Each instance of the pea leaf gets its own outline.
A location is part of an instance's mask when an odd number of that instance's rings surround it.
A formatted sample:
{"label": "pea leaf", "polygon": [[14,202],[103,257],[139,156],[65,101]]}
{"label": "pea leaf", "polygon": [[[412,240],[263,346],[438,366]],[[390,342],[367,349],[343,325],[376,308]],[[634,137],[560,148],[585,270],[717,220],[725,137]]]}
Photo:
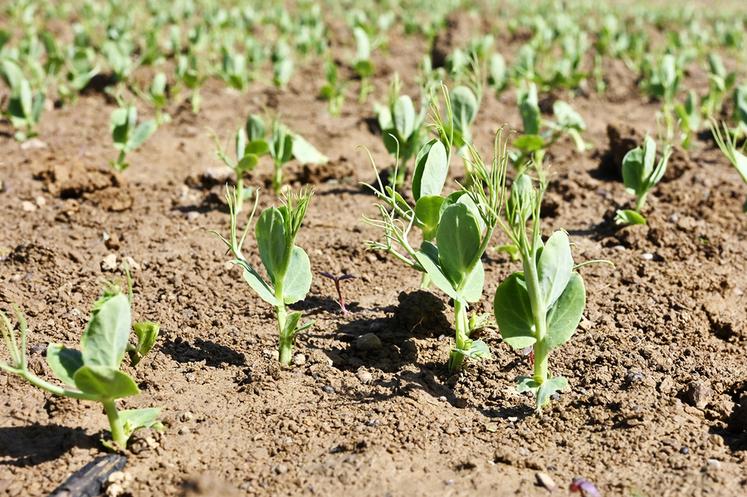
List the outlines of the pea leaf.
{"label": "pea leaf", "polygon": [[551,349],[556,348],[567,342],[571,337],[575,331],[581,319],[586,302],[585,289],[582,277],[577,273],[573,273],[565,289],[553,306],[550,309],[547,316],[547,334],[545,341]]}
{"label": "pea leaf", "polygon": [[102,399],[116,399],[135,395],[139,393],[138,387],[131,377],[124,373],[115,369],[103,366],[89,366],[87,365],[80,368],[74,375],[74,382],[77,388],[83,392],[88,394],[95,395]]}
{"label": "pea leaf", "polygon": [[481,298],[484,285],[484,269],[482,261],[478,261],[472,271],[469,275],[464,286],[460,292],[463,299],[464,300],[471,303],[478,302]]}
{"label": "pea leaf", "polygon": [[292,156],[302,164],[322,164],[327,162],[328,158],[320,152],[310,143],[298,134],[293,134],[292,139]]}
{"label": "pea leaf", "polygon": [[292,250],[288,268],[283,283],[283,299],[286,304],[292,304],[305,298],[310,288],[312,280],[312,275],[310,261],[306,252],[300,246],[294,246]]}
{"label": "pea leaf", "polygon": [[412,99],[407,95],[401,95],[396,100],[393,107],[393,119],[395,128],[400,137],[405,140],[409,139],[415,129],[416,119],[416,115]]}
{"label": "pea leaf", "polygon": [[478,221],[465,204],[458,203],[448,206],[443,212],[436,237],[439,250],[439,262],[445,274],[455,287],[459,287],[468,275],[471,267],[480,256],[481,236]]}
{"label": "pea leaf", "polygon": [[416,201],[425,196],[440,195],[444,186],[448,172],[448,162],[447,153],[443,143],[438,140],[434,139],[427,143],[421,148],[416,157],[416,164],[413,178],[412,189],[413,195]]}
{"label": "pea leaf", "polygon": [[424,196],[418,199],[415,205],[415,213],[417,225],[422,229],[424,240],[432,240],[436,235],[441,216],[446,200],[438,195]]}
{"label": "pea leaf", "polygon": [[255,229],[255,235],[261,259],[274,286],[281,282],[287,269],[289,256],[288,243],[284,217],[279,209],[275,207],[269,207],[263,211],[258,220]]}
{"label": "pea leaf", "polygon": [[236,259],[232,262],[239,265],[243,268],[243,278],[258,295],[261,298],[272,306],[280,305],[274,294],[274,291],[248,262],[240,259]]}
{"label": "pea leaf", "polygon": [[125,435],[128,439],[137,429],[150,428],[155,429],[160,431],[164,426],[157,420],[161,410],[157,408],[145,408],[143,409],[136,409],[119,411],[119,417],[123,424]]}
{"label": "pea leaf", "polygon": [[81,351],[84,364],[88,366],[101,366],[118,369],[123,359],[126,349],[131,328],[131,313],[128,299],[124,294],[119,293],[103,297],[97,301],[92,312],[92,316],[82,337],[81,344]]}
{"label": "pea leaf", "polygon": [[571,277],[573,269],[573,262],[568,235],[562,231],[555,231],[548,240],[543,249],[537,265],[540,290],[546,311],[552,306],[565,289]]}
{"label": "pea leaf", "polygon": [[416,257],[421,266],[424,268],[434,285],[442,291],[448,296],[458,301],[460,297],[453,284],[446,276],[440,267],[437,261],[438,255],[438,249],[432,244],[428,242],[424,242],[420,251],[416,252]]}
{"label": "pea leaf", "polygon": [[47,349],[46,360],[55,375],[64,383],[70,386],[76,386],[73,379],[75,372],[83,366],[83,361],[81,353],[76,350],[67,348],[59,344],[51,343]]}
{"label": "pea leaf", "polygon": [[536,342],[533,315],[525,282],[521,273],[514,272],[499,285],[494,298],[494,314],[503,340],[515,349],[521,349],[532,346]]}

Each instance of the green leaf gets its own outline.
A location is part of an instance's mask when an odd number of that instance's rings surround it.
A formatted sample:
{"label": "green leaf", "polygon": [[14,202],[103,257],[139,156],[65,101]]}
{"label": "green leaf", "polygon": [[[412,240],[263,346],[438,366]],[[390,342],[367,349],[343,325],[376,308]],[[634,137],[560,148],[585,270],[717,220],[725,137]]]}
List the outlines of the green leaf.
{"label": "green leaf", "polygon": [[478,302],[481,298],[484,285],[484,268],[482,262],[478,260],[472,271],[468,277],[460,293],[463,299],[464,300],[471,303]]}
{"label": "green leaf", "polygon": [[282,331],[281,336],[289,337],[294,340],[296,334],[298,322],[299,322],[302,315],[301,312],[296,311],[290,313],[286,316],[286,320]]}
{"label": "green leaf", "polygon": [[274,295],[274,291],[264,280],[252,266],[245,261],[240,259],[232,261],[243,268],[243,278],[258,295],[261,298],[272,306],[278,306],[279,302]]}
{"label": "green leaf", "polygon": [[305,298],[310,288],[312,280],[312,275],[310,262],[307,253],[300,247],[294,246],[292,250],[289,264],[283,283],[283,297],[285,304],[292,304]]}
{"label": "green leaf", "polygon": [[519,376],[517,379],[516,389],[517,393],[523,394],[521,393],[531,392],[535,395],[539,389],[541,385],[533,377],[523,376]]}
{"label": "green leaf", "polygon": [[73,378],[75,374],[83,365],[83,361],[81,353],[76,350],[67,348],[59,344],[52,343],[48,345],[46,357],[47,362],[55,375],[64,383],[70,386],[76,386]]}
{"label": "green leaf", "polygon": [[288,247],[288,235],[286,232],[284,217],[279,209],[275,207],[269,207],[263,211],[258,220],[255,229],[255,235],[261,259],[274,287],[283,281],[288,265],[291,247]]}
{"label": "green leaf", "polygon": [[257,156],[261,156],[269,153],[269,144],[265,140],[260,139],[249,142],[246,146],[244,152],[246,154],[252,154]]}
{"label": "green leaf", "polygon": [[74,375],[74,382],[77,388],[83,392],[88,394],[95,395],[102,399],[114,399],[137,395],[139,391],[137,384],[133,381],[131,377],[124,373],[112,368],[101,366],[90,366],[86,365],[81,367]]}
{"label": "green leaf", "polygon": [[127,148],[131,151],[140,147],[157,129],[157,123],[153,120],[149,120],[140,124],[134,131],[127,144]]}
{"label": "green leaf", "polygon": [[449,280],[458,288],[467,277],[473,266],[480,257],[481,237],[478,221],[465,204],[458,203],[448,206],[443,212],[436,237],[439,251],[439,262]]}
{"label": "green leaf", "polygon": [[263,121],[260,117],[254,115],[250,115],[247,119],[246,125],[245,127],[247,138],[250,142],[260,141],[264,141],[265,131],[265,125]]}
{"label": "green leaf", "polygon": [[235,168],[237,175],[241,176],[242,175],[253,170],[258,163],[258,159],[257,155],[247,154],[240,159]]}
{"label": "green leaf", "polygon": [[[448,296],[458,301],[460,297],[454,286],[445,275],[434,258],[433,252],[435,252],[435,257],[438,257],[438,249],[432,244],[428,242],[424,242],[420,251],[416,252],[416,258],[428,275],[435,286],[441,290]],[[428,252],[431,252],[430,256]]]}
{"label": "green leaf", "polygon": [[126,438],[130,437],[132,433],[139,429],[154,429],[159,431],[164,427],[158,419],[161,410],[157,408],[145,408],[143,409],[136,409],[119,411],[119,417],[122,423]]}
{"label": "green leaf", "polygon": [[632,210],[618,210],[616,214],[615,220],[616,224],[621,225],[639,225],[646,224],[646,220],[645,217],[636,211]]}
{"label": "green leaf", "polygon": [[563,128],[581,131],[586,130],[586,125],[583,119],[570,105],[563,101],[557,100],[553,105],[553,112],[558,125]]}
{"label": "green leaf", "polygon": [[525,135],[539,135],[541,120],[541,115],[538,103],[537,90],[535,84],[530,84],[528,88],[519,94],[519,109],[523,124],[523,130]]}
{"label": "green leaf", "polygon": [[586,301],[585,289],[582,277],[577,273],[573,273],[565,289],[555,304],[550,309],[547,315],[547,334],[545,338],[545,343],[552,349],[556,348],[567,342],[571,337],[575,331],[582,317]]}
{"label": "green leaf", "polygon": [[573,262],[569,240],[567,234],[563,231],[555,231],[548,240],[543,249],[537,265],[539,285],[546,311],[553,305],[563,292],[568,284],[573,270]]}
{"label": "green leaf", "polygon": [[478,109],[478,104],[477,99],[472,90],[465,86],[457,86],[451,91],[450,96],[455,123],[456,126],[463,135],[467,135],[468,129],[476,117]]}
{"label": "green leaf", "polygon": [[92,312],[92,316],[82,337],[81,344],[81,350],[84,364],[88,366],[100,366],[118,369],[125,354],[131,329],[131,313],[128,297],[121,293],[111,296],[105,296],[97,301]]}
{"label": "green leaf", "polygon": [[436,235],[441,216],[442,211],[446,202],[445,198],[435,195],[431,196],[424,196],[418,199],[415,206],[416,223],[421,229],[423,233],[423,239],[430,242]]}
{"label": "green leaf", "polygon": [[293,139],[292,146],[292,153],[294,158],[302,164],[323,164],[328,162],[328,158],[320,152],[312,145],[302,137],[300,135],[294,134],[292,138]]}
{"label": "green leaf", "polygon": [[541,136],[534,134],[523,134],[518,137],[513,143],[514,147],[525,153],[531,153],[541,149],[545,146],[544,140]]}
{"label": "green leaf", "polygon": [[412,134],[415,128],[416,120],[416,115],[412,99],[407,95],[401,95],[396,100],[393,107],[393,119],[395,128],[400,138],[406,141]]}
{"label": "green leaf", "polygon": [[515,349],[523,349],[533,345],[536,341],[534,320],[528,293],[521,273],[515,272],[503,281],[496,291],[493,307],[496,320],[503,340]]}
{"label": "green leaf", "polygon": [[536,393],[536,400],[537,412],[548,405],[550,401],[550,397],[555,393],[560,391],[564,391],[568,389],[568,383],[567,379],[561,376],[557,376],[547,380],[540,385]]}
{"label": "green leaf", "polygon": [[160,324],[153,322],[146,321],[133,324],[133,330],[137,338],[137,343],[134,349],[129,350],[130,361],[133,366],[136,366],[152,349],[158,337],[160,330]]}
{"label": "green leaf", "polygon": [[453,348],[452,351],[465,357],[471,359],[489,359],[493,357],[486,343],[481,340],[468,340],[468,349],[463,349]]}
{"label": "green leaf", "polygon": [[449,167],[447,153],[443,143],[438,140],[434,139],[424,145],[419,151],[415,161],[415,168],[413,178],[412,189],[413,195],[416,201],[425,196],[440,195],[443,189],[447,176]]}

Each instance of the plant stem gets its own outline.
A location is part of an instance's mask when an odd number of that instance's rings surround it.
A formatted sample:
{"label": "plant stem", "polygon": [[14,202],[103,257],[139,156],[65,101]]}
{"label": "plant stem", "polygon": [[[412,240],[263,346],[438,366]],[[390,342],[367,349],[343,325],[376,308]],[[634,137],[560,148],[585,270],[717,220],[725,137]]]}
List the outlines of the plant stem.
{"label": "plant stem", "polygon": [[648,192],[645,192],[639,196],[636,201],[635,210],[640,214],[643,207],[644,207]]}
{"label": "plant stem", "polygon": [[48,382],[40,378],[27,370],[19,371],[17,373],[26,380],[33,385],[57,396],[73,398],[80,400],[87,400],[96,401],[100,398],[89,395],[79,391],[66,389]]}
{"label": "plant stem", "polygon": [[455,372],[461,370],[465,357],[464,353],[468,347],[469,339],[469,328],[467,312],[467,303],[456,299],[454,303],[455,321],[455,350],[451,351],[448,364],[450,372]]}
{"label": "plant stem", "polygon": [[293,329],[286,333],[287,310],[283,301],[282,286],[276,289],[275,295],[280,304],[276,308],[276,312],[279,334],[279,361],[281,364],[286,366],[290,364],[292,356],[292,351],[294,343],[293,336]]}
{"label": "plant stem", "polygon": [[274,172],[272,184],[275,194],[279,194],[282,186],[282,164],[275,162],[274,167]]}
{"label": "plant stem", "polygon": [[236,206],[235,210],[236,214],[240,213],[243,207],[244,195],[244,188],[243,179],[240,174],[237,174],[236,185]]}
{"label": "plant stem", "polygon": [[[547,329],[545,303],[540,288],[537,268],[536,263],[536,251],[534,246],[532,249],[525,249],[522,259],[526,284],[532,310],[534,325],[535,328],[534,333],[536,340],[533,348],[534,356],[534,380],[539,384],[544,383],[548,378],[548,360],[549,350],[545,341]],[[528,247],[528,243],[524,243],[525,247]]]}
{"label": "plant stem", "polygon": [[117,446],[121,449],[126,449],[127,438],[124,431],[121,419],[120,418],[114,400],[109,399],[102,401],[108,420],[109,420],[112,439]]}
{"label": "plant stem", "polygon": [[431,281],[431,280],[428,274],[424,272],[421,278],[420,289],[426,290],[430,287]]}

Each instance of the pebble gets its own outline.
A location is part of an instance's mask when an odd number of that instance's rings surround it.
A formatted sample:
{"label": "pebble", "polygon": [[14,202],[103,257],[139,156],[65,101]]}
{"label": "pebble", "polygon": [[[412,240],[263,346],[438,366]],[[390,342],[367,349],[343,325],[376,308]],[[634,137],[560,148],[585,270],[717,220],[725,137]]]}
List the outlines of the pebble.
{"label": "pebble", "polygon": [[21,204],[22,209],[26,212],[34,212],[37,208],[35,204],[29,201],[23,201]]}
{"label": "pebble", "polygon": [[373,375],[369,372],[367,371],[363,368],[359,368],[356,374],[356,375],[360,382],[364,384],[368,384],[372,382],[373,380]]}
{"label": "pebble", "polygon": [[179,428],[178,433],[180,435],[188,434],[190,433],[190,429],[188,427],[184,426]]}
{"label": "pebble", "polygon": [[107,271],[111,272],[117,270],[117,258],[116,254],[111,253],[104,257],[101,262],[101,270],[106,272]]}
{"label": "pebble", "polygon": [[42,196],[37,196],[36,198],[35,196],[35,201],[36,205],[40,208],[44,207],[46,205],[46,201],[44,197]]}
{"label": "pebble", "polygon": [[263,349],[262,354],[267,358],[272,359],[276,361],[279,360],[279,351],[275,349]]}
{"label": "pebble", "polygon": [[297,366],[301,366],[305,364],[306,362],[306,356],[301,353],[297,353],[293,358],[293,364]]}
{"label": "pebble", "polygon": [[687,385],[683,392],[683,399],[690,405],[702,410],[707,406],[711,399],[713,394],[713,390],[709,382],[693,381]]}
{"label": "pebble", "polygon": [[356,349],[363,352],[369,352],[379,350],[382,348],[382,343],[378,336],[372,333],[367,333],[357,338],[355,344]]}
{"label": "pebble", "polygon": [[193,419],[193,415],[190,411],[186,411],[182,413],[181,413],[179,417],[180,422],[185,422],[189,421]]}
{"label": "pebble", "polygon": [[37,138],[33,138],[26,141],[21,144],[21,150],[27,150],[42,149],[47,148],[47,143]]}
{"label": "pebble", "polygon": [[709,458],[706,462],[709,469],[719,470],[721,467],[721,463],[719,460],[715,459]]}
{"label": "pebble", "polygon": [[557,489],[557,486],[553,479],[546,473],[542,472],[537,472],[535,475],[536,480],[538,485],[542,486],[550,492],[552,492]]}
{"label": "pebble", "polygon": [[324,385],[322,389],[324,392],[329,394],[333,394],[335,393],[335,389],[330,385]]}
{"label": "pebble", "polygon": [[193,222],[199,218],[200,214],[198,211],[190,211],[186,213],[186,217],[187,221],[192,222]]}
{"label": "pebble", "polygon": [[641,255],[641,259],[646,260],[648,261],[653,260],[654,257],[653,254],[649,253],[644,253],[642,254]]}

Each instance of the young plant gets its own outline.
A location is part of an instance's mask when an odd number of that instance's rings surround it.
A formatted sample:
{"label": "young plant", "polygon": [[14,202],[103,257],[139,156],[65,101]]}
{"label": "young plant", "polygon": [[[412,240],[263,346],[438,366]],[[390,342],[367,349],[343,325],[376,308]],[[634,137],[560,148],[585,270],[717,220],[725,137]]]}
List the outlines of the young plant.
{"label": "young plant", "polygon": [[[451,371],[461,370],[465,358],[481,359],[490,357],[489,349],[482,340],[473,339],[471,335],[484,321],[475,316],[468,318],[468,306],[481,298],[484,281],[484,272],[481,260],[494,230],[501,201],[500,194],[505,173],[507,156],[500,140],[496,140],[496,156],[491,168],[486,167],[470,145],[474,181],[469,190],[463,189],[445,197],[441,194],[448,170],[449,157],[445,146],[439,140],[432,140],[422,147],[417,159],[413,182],[413,195],[417,201],[413,207],[391,187],[384,187],[380,182],[377,188],[371,187],[381,202],[377,205],[381,219],[366,219],[367,223],[382,230],[384,235],[383,242],[369,242],[370,248],[387,252],[411,268],[424,273],[431,282],[454,301],[455,324],[455,343],[450,353],[448,364]],[[415,250],[409,239],[414,226],[423,232],[420,248]],[[447,134],[442,126],[437,124],[440,136]]]}
{"label": "young plant", "polygon": [[146,93],[138,90],[139,95],[149,102],[154,107],[155,113],[155,121],[158,126],[170,122],[171,118],[164,110],[168,103],[167,86],[167,76],[163,73],[159,72],[154,77]]}
{"label": "young plant", "polygon": [[137,110],[135,106],[130,105],[118,108],[112,112],[110,120],[110,128],[115,149],[119,151],[117,159],[109,163],[116,171],[123,171],[130,166],[126,161],[126,155],[140,147],[157,129],[157,125],[155,120],[149,120],[138,124]]}
{"label": "young plant", "polygon": [[668,162],[672,152],[670,144],[665,144],[662,156],[656,162],[656,143],[653,138],[647,135],[642,146],[637,147],[627,152],[623,159],[622,169],[624,185],[628,191],[636,196],[635,210],[618,210],[616,216],[616,224],[627,225],[645,224],[646,220],[641,212],[644,206],[648,194],[651,190],[662,178],[665,173]]}
{"label": "young plant", "polygon": [[345,85],[339,78],[337,66],[332,59],[325,62],[325,76],[326,80],[320,91],[320,95],[322,99],[328,102],[328,110],[331,115],[336,117],[340,115],[344,101],[344,93]]}
{"label": "young plant", "polygon": [[568,103],[558,100],[554,102],[553,107],[554,121],[544,120],[539,107],[536,84],[531,83],[518,93],[518,105],[523,125],[523,133],[514,140],[513,145],[518,151],[512,154],[512,162],[519,169],[523,168],[529,159],[541,164],[548,149],[563,136],[569,136],[574,142],[578,151],[584,151],[587,147],[580,133],[587,128],[583,119]]}
{"label": "young plant", "polygon": [[690,90],[684,102],[675,104],[674,111],[679,120],[679,124],[682,136],[681,141],[683,148],[688,149],[691,144],[693,135],[700,130],[702,123],[701,109],[699,104],[698,97],[694,90]]}
{"label": "young plant", "polygon": [[334,284],[338,297],[338,304],[342,312],[343,316],[347,316],[351,313],[346,307],[346,303],[342,289],[342,282],[349,280],[355,279],[355,276],[350,274],[344,273],[340,275],[335,275],[331,273],[327,272],[320,272],[320,275],[331,280]]}
{"label": "young plant", "polygon": [[705,118],[709,119],[717,117],[717,115],[721,110],[725,98],[728,93],[734,86],[736,82],[736,73],[732,72],[728,73],[720,56],[716,53],[710,53],[707,58],[708,62],[708,69],[709,89],[703,100],[702,107],[702,112]]}
{"label": "young plant", "polygon": [[272,122],[272,129],[269,139],[265,138],[264,123],[258,118],[251,115],[247,122],[247,135],[250,143],[262,141],[266,142],[274,167],[272,185],[275,193],[279,194],[283,184],[282,170],[284,165],[294,159],[303,164],[322,164],[327,162],[328,158],[322,154],[312,145],[302,137],[288,129],[285,125],[276,119]]}
{"label": "young plant", "polygon": [[250,116],[245,127],[237,130],[234,140],[235,158],[231,159],[221,147],[217,137],[213,136],[216,146],[216,154],[221,161],[234,172],[236,191],[236,203],[235,207],[237,214],[242,211],[244,201],[252,195],[252,189],[247,189],[244,184],[244,176],[256,167],[261,157],[269,153],[269,145],[262,137],[264,133],[264,126],[261,120],[255,116]]}
{"label": "young plant", "polygon": [[10,95],[5,113],[13,126],[17,130],[14,137],[19,141],[24,141],[37,135],[37,126],[43,109],[45,97],[42,91],[34,92],[29,81],[25,77],[18,64],[10,59],[3,59],[1,65],[2,77],[10,89]]}
{"label": "young plant", "polygon": [[[747,184],[747,156],[742,149],[737,146],[737,139],[726,124],[722,123],[721,128],[715,121],[711,121],[710,126],[711,132],[719,148],[722,152],[736,169],[743,181]],[[743,207],[743,211],[747,213],[747,201]]]}
{"label": "young plant", "polygon": [[555,231],[546,242],[542,242],[540,213],[546,182],[542,166],[535,163],[534,168],[538,177],[538,185],[536,189],[527,171],[521,172],[512,185],[510,195],[505,206],[505,221],[501,221],[501,226],[518,251],[522,264],[522,271],[513,273],[500,284],[494,297],[494,312],[503,340],[516,350],[522,350],[531,347],[533,354],[533,376],[520,376],[517,380],[518,393],[529,392],[535,395],[537,412],[547,406],[553,393],[568,389],[568,380],[561,376],[553,376],[549,370],[549,358],[552,351],[570,340],[580,321],[585,305],[585,290],[583,280],[575,270],[568,235],[563,231]]}
{"label": "young plant", "polygon": [[246,65],[246,59],[244,54],[236,51],[232,48],[224,45],[221,50],[221,63],[220,74],[222,78],[230,87],[240,91],[244,90],[248,83],[248,71]]}
{"label": "young plant", "polygon": [[423,122],[424,118],[423,111],[417,113],[410,95],[400,95],[400,79],[395,75],[390,88],[388,106],[377,106],[377,117],[385,147],[390,154],[394,155],[398,162],[397,174],[392,181],[401,184],[404,180],[407,168],[407,164],[422,144],[423,138]]}
{"label": "young plant", "polygon": [[[159,332],[159,325],[151,322],[131,323],[131,301],[115,286],[110,286],[93,306],[90,319],[82,336],[80,350],[71,349],[59,344],[49,344],[46,356],[47,363],[54,374],[64,385],[52,384],[29,370],[26,352],[28,328],[25,318],[19,309],[15,309],[19,332],[17,333],[6,315],[0,311],[0,327],[11,359],[10,363],[0,362],[0,369],[19,376],[35,386],[55,395],[101,403],[109,421],[112,441],[103,443],[112,450],[124,450],[132,433],[141,428],[161,429],[158,419],[159,409],[155,408],[124,410],[117,410],[116,400],[140,394],[140,390],[131,376],[120,370],[125,354],[129,355],[131,364],[135,366],[152,349]],[[136,343],[130,343],[130,334],[134,331]]]}
{"label": "young plant", "polygon": [[312,279],[310,261],[305,251],[294,243],[313,193],[309,190],[303,190],[298,194],[290,194],[284,197],[282,207],[268,207],[260,215],[255,227],[255,235],[260,257],[269,281],[265,280],[243,255],[242,248],[258,205],[256,201],[243,232],[239,238],[238,229],[237,196],[236,191],[227,189],[226,196],[230,214],[230,234],[228,239],[216,233],[227,246],[234,258],[233,262],[242,267],[244,279],[260,298],[275,308],[279,335],[279,360],[282,365],[290,364],[297,334],[312,326],[313,322],[299,324],[303,313],[295,311],[288,312],[287,305],[302,301],[309,291]]}
{"label": "young plant", "polygon": [[281,88],[285,88],[288,82],[289,82],[294,70],[294,64],[292,56],[292,51],[289,45],[284,40],[279,40],[272,51],[271,59],[273,68],[273,81],[276,87]]}
{"label": "young plant", "polygon": [[367,32],[361,26],[356,26],[353,30],[354,37],[356,41],[356,53],[353,62],[353,69],[360,80],[359,103],[363,104],[372,90],[373,92],[373,86],[370,80],[374,73],[374,66],[371,60],[371,52],[372,50],[371,41]]}
{"label": "young plant", "polygon": [[190,52],[189,54],[180,54],[177,59],[176,72],[176,76],[183,86],[190,90],[190,100],[193,114],[198,114],[201,103],[201,97],[200,88],[205,77],[201,69],[196,55]]}

